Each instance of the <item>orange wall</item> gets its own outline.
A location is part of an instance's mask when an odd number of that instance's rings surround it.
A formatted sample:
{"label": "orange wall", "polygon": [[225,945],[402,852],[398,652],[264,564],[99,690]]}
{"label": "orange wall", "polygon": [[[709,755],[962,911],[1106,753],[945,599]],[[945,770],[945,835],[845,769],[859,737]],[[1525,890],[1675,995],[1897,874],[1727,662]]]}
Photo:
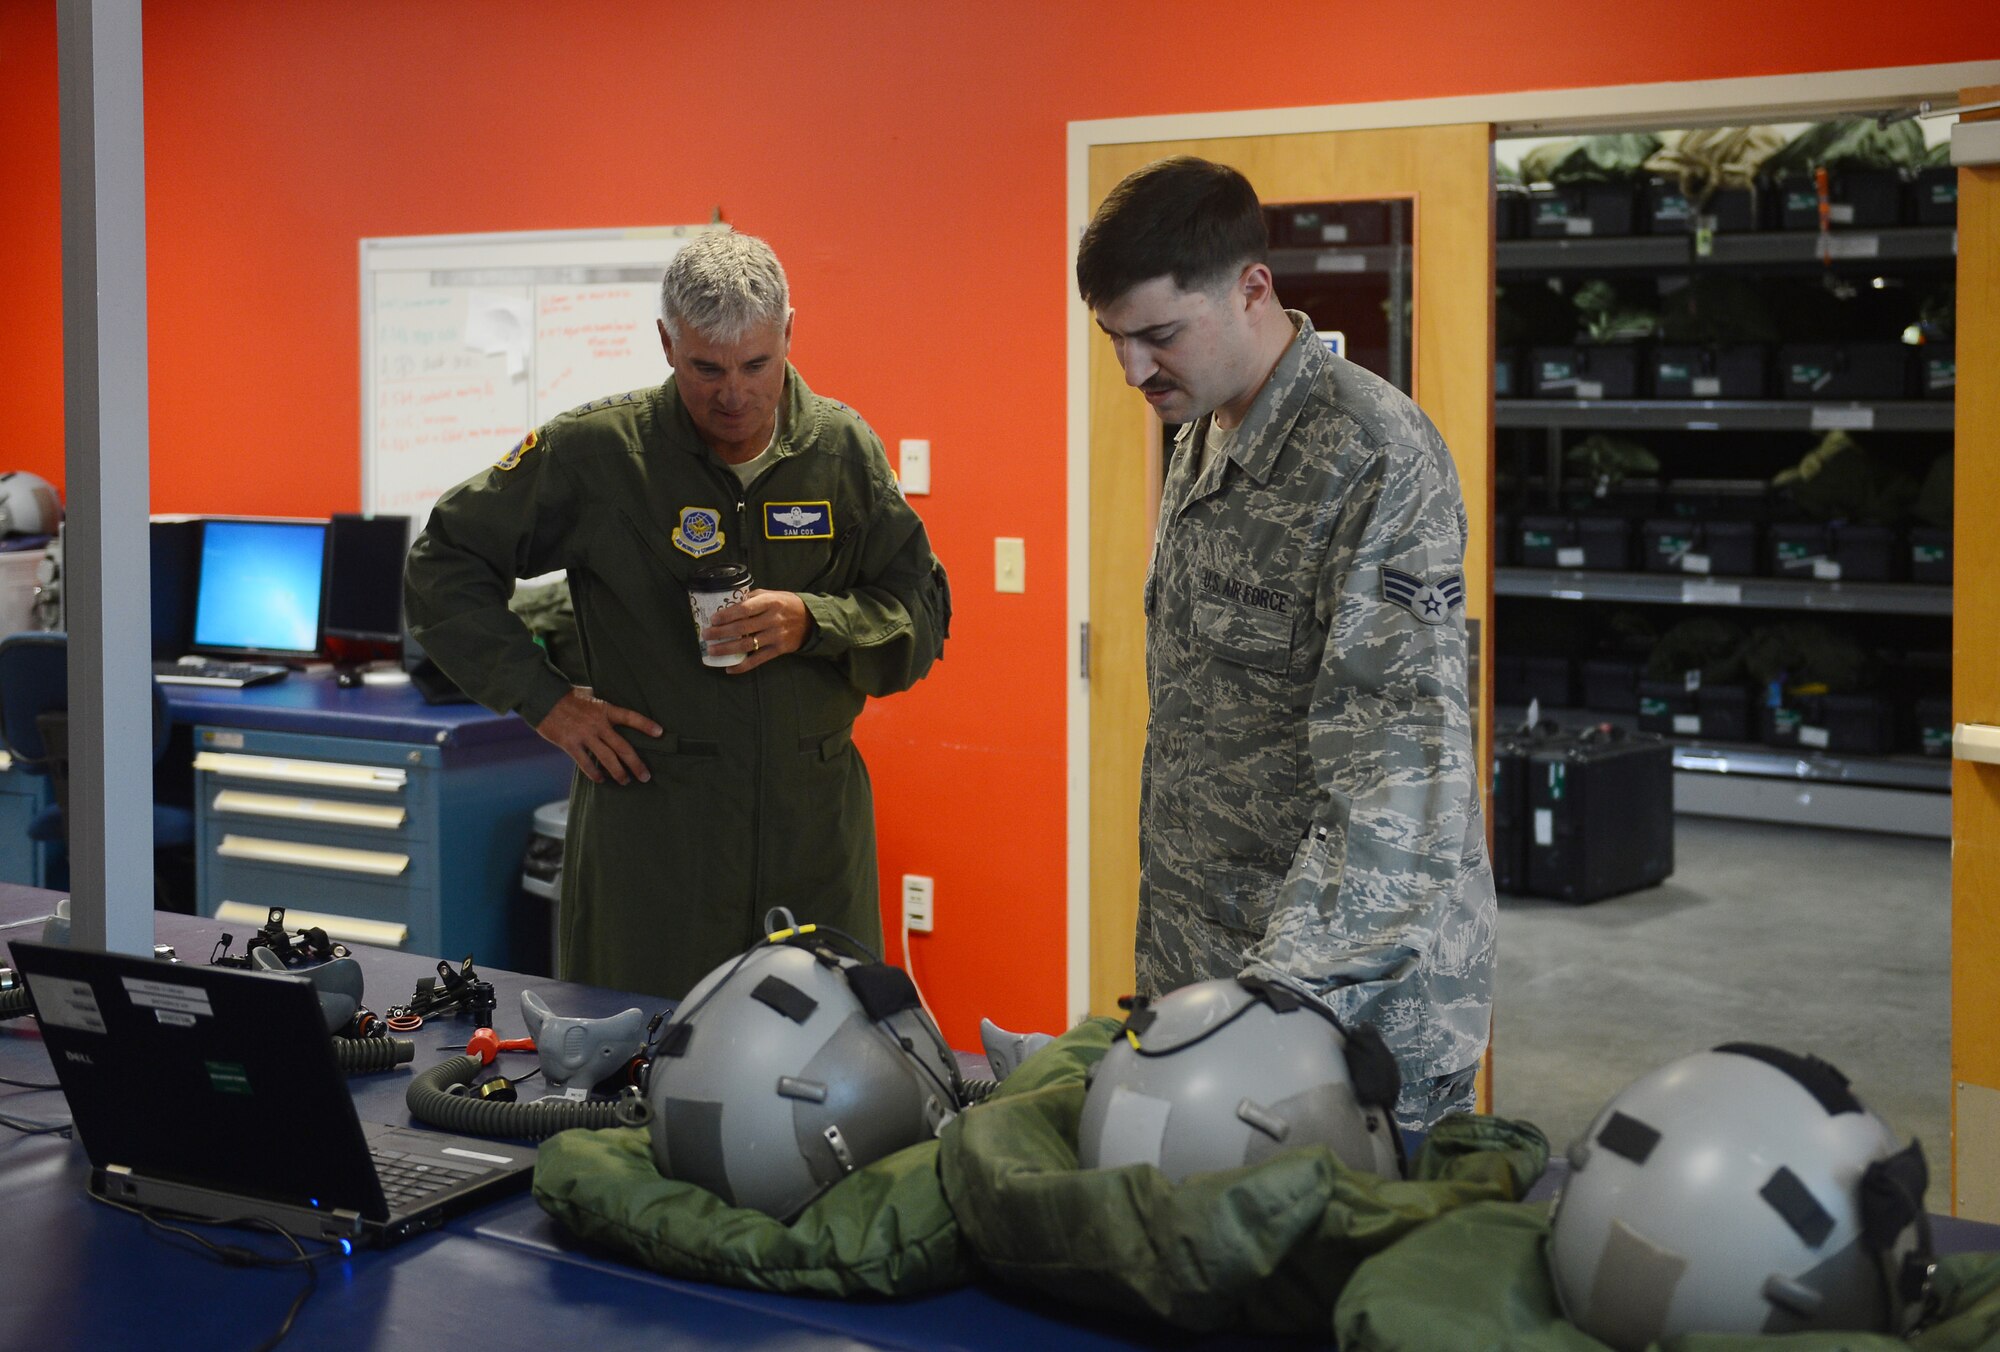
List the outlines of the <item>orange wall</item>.
{"label": "orange wall", "polygon": [[[1875,5],[1772,0],[1747,24],[1742,0],[1661,0],[1654,23],[1615,3],[1074,3],[613,3],[609,0],[306,4],[180,0],[145,8],[153,487],[156,510],[320,514],[359,503],[357,239],[366,236],[598,227],[726,219],[773,242],[790,271],[800,312],[795,358],[812,385],[860,408],[887,441],[922,435],[934,442],[934,495],[920,504],[954,577],[957,614],[947,659],[918,690],[873,706],[863,731],[878,794],[885,907],[905,870],[937,876],[939,932],[916,945],[917,972],[956,1045],[972,1045],[981,1013],[1013,1026],[1053,1027],[1063,1018],[1065,583],[1065,126],[1071,119],[1424,97],[1952,61],[2000,55],[2000,6],[1956,0],[1885,18]],[[54,0],[0,0],[0,292],[13,311],[0,330],[6,438],[0,465],[61,478],[58,150]],[[991,591],[991,538],[1026,537],[1030,591],[1019,597]]]}

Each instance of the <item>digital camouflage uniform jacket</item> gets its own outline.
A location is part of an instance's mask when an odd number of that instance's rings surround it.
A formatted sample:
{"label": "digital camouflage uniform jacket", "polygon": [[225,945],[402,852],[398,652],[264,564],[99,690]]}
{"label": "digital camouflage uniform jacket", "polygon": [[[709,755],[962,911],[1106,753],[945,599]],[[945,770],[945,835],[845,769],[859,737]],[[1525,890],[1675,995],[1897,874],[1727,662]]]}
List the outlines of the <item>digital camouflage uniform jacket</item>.
{"label": "digital camouflage uniform jacket", "polygon": [[1149,995],[1252,968],[1276,970],[1323,990],[1342,1018],[1374,1023],[1396,1054],[1405,1082],[1454,1074],[1475,1063],[1488,1038],[1496,902],[1478,799],[1468,695],[1462,569],[1468,527],[1454,468],[1439,433],[1413,402],[1373,373],[1330,355],[1304,315],[1288,311],[1299,332],[1251,408],[1230,451],[1194,480],[1207,418],[1183,428],[1168,472],[1145,602],[1150,715],[1142,784],[1138,992]]}
{"label": "digital camouflage uniform jacket", "polygon": [[[949,621],[949,589],[920,521],[900,494],[877,436],[845,406],[814,395],[788,367],[773,458],[747,489],[702,443],[673,383],[596,401],[542,426],[497,465],[445,494],[411,552],[405,593],[413,633],[431,658],[480,703],[539,723],[571,687],[506,604],[516,579],[567,568],[587,671],[574,674],[604,700],[648,715],[665,729],[659,739],[622,728],[653,774],[648,784],[573,782],[561,898],[563,976],[607,987],[677,997],[714,966],[763,938],[766,908],[787,905],[800,920],[835,925],[876,946],[881,944],[872,798],[867,772],[849,734],[866,698],[909,688],[940,654]],[[800,593],[817,626],[807,647],[739,676],[701,665],[686,585],[697,567],[718,562],[747,563],[758,587]]]}

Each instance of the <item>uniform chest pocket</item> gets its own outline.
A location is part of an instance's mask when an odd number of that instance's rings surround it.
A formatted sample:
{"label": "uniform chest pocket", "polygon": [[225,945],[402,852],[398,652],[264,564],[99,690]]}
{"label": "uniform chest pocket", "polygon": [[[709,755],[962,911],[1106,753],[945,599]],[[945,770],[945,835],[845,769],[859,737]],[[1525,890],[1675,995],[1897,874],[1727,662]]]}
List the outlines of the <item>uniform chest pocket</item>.
{"label": "uniform chest pocket", "polygon": [[1194,611],[1195,637],[1204,648],[1228,661],[1256,669],[1284,673],[1290,668],[1293,634],[1291,616],[1203,594],[1196,599]]}

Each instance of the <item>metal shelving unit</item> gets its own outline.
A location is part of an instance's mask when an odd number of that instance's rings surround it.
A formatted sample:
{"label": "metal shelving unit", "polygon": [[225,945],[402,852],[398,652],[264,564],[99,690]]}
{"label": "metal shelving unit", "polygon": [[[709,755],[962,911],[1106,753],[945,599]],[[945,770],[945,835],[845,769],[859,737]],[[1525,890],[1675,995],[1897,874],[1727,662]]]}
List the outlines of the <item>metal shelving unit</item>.
{"label": "metal shelving unit", "polygon": [[1892,583],[1832,582],[1764,577],[1716,578],[1664,573],[1625,573],[1600,571],[1503,567],[1495,570],[1495,595],[1565,600],[1742,607],[1831,613],[1951,615],[1951,586]]}
{"label": "metal shelving unit", "polygon": [[1949,432],[1953,426],[1954,405],[1949,401],[1889,401],[1830,403],[1778,400],[1742,401],[1702,400],[1559,400],[1515,398],[1495,400],[1495,425],[1500,428],[1688,431],[1920,431]]}
{"label": "metal shelving unit", "polygon": [[[1816,232],[1763,231],[1714,235],[1711,254],[1697,255],[1692,235],[1503,240],[1497,244],[1497,268],[1500,273],[1578,271],[1702,269],[1749,267],[1821,266],[1820,238]],[[1949,227],[1900,227],[1875,230],[1841,230],[1828,236],[1828,253],[1834,262],[1887,263],[1951,262],[1957,254],[1956,230]]]}

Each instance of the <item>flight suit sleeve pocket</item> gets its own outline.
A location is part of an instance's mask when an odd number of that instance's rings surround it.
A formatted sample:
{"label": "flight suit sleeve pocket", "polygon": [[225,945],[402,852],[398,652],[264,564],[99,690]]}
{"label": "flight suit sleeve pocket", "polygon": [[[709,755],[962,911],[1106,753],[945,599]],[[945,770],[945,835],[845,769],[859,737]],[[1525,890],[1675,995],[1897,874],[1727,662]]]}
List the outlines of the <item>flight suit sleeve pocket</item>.
{"label": "flight suit sleeve pocket", "polygon": [[1224,659],[1249,667],[1281,673],[1289,670],[1292,653],[1292,624],[1289,615],[1208,596],[1197,597],[1194,612],[1195,633],[1200,644]]}

